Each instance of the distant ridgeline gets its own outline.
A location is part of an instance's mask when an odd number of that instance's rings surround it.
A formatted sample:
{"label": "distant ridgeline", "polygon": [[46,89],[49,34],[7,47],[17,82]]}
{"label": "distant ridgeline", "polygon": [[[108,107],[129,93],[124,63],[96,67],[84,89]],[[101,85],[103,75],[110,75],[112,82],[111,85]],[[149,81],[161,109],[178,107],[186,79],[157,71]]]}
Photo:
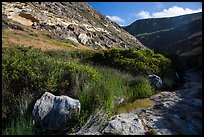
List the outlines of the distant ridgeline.
{"label": "distant ridgeline", "polygon": [[[202,12],[198,13],[197,13],[179,16],[175,17],[163,18],[155,18],[139,20],[135,21],[135,22],[128,26],[124,27],[124,29],[141,41],[141,43],[148,47],[148,48],[153,49],[160,52],[172,52],[177,54],[181,56],[184,63],[186,67],[190,67],[197,66],[201,67],[202,47]],[[188,60],[188,62],[185,61]]]}
{"label": "distant ridgeline", "polygon": [[[170,50],[179,53],[185,52],[185,51],[189,49],[182,49],[185,48],[191,48],[189,45],[196,45],[192,47],[193,48],[195,48],[195,46],[203,39],[199,39],[202,37],[202,12],[198,13],[174,17],[164,18],[155,18],[139,20],[135,21],[135,22],[128,26],[124,27],[124,29],[137,38],[146,46],[152,49],[159,50]],[[185,47],[180,47],[180,46],[185,43]]]}

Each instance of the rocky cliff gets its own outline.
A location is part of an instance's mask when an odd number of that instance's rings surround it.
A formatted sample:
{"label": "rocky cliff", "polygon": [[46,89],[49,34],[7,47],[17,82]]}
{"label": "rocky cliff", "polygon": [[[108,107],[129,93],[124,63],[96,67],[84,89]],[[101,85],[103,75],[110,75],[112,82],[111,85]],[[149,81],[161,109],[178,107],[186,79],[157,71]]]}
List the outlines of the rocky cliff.
{"label": "rocky cliff", "polygon": [[127,48],[131,47],[139,49],[144,47],[137,39],[124,30],[118,25],[110,20],[105,16],[100,13],[85,2],[27,2],[23,3],[19,2],[2,2],[2,16],[13,21],[25,26],[29,26],[35,29],[40,30],[46,32],[49,37],[54,38],[60,40],[69,40],[75,43],[84,45],[94,49],[105,49],[113,47],[116,48]]}

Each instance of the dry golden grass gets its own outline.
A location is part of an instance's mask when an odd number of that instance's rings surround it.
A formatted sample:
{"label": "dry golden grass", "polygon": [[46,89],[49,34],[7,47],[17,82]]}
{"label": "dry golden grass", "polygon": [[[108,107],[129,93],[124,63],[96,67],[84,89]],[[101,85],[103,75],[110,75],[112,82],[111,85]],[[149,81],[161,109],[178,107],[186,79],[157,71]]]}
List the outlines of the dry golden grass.
{"label": "dry golden grass", "polygon": [[80,44],[76,46],[70,43],[63,42],[58,40],[47,37],[45,33],[41,32],[42,31],[32,29],[30,26],[23,26],[24,30],[24,31],[19,30],[15,30],[8,28],[3,29],[2,34],[2,46],[15,45],[17,45],[16,44],[21,46],[38,48],[42,50],[42,51],[55,50],[92,50],[88,47],[83,45],[80,45]]}

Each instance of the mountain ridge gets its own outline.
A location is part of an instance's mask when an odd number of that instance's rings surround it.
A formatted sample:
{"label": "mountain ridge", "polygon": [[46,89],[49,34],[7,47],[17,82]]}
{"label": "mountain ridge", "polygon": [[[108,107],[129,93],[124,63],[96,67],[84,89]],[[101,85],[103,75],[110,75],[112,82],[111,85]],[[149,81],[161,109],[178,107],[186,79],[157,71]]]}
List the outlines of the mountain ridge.
{"label": "mountain ridge", "polygon": [[[188,21],[192,18],[196,19],[200,19],[201,15],[202,17],[202,12],[198,12],[198,13],[187,14],[185,15],[181,15],[173,17],[154,18],[142,19],[137,20],[132,23],[129,25],[122,27],[126,30],[132,34],[135,35],[143,33],[148,33],[160,30],[162,30],[168,26],[171,26],[167,28],[171,28],[173,27],[182,25],[188,23]],[[148,22],[151,23],[151,21],[155,21],[151,28],[138,30],[137,31],[135,31],[130,27],[137,27],[137,30],[139,27],[133,25],[139,25],[140,22],[142,22],[146,23],[145,26]],[[164,24],[167,26],[160,25],[160,26],[156,24],[163,24],[164,22],[167,23],[166,21],[170,19],[172,20],[176,19],[175,20],[176,23],[168,22],[170,23],[168,24]],[[181,19],[184,18],[183,22],[176,22],[176,21]],[[130,30],[131,28],[132,30],[132,31]],[[155,26],[157,27],[152,27]],[[180,24],[177,24],[178,23]]]}
{"label": "mountain ridge", "polygon": [[[135,21],[135,22],[128,26],[124,27],[124,29],[141,41],[144,45],[152,49],[159,51],[170,51],[177,54],[183,54],[188,51],[192,49],[196,48],[202,45],[202,12],[197,13],[189,14],[175,17],[163,18],[155,18],[140,20]],[[183,44],[185,44],[187,48],[184,47]],[[197,40],[196,42],[194,41]]]}

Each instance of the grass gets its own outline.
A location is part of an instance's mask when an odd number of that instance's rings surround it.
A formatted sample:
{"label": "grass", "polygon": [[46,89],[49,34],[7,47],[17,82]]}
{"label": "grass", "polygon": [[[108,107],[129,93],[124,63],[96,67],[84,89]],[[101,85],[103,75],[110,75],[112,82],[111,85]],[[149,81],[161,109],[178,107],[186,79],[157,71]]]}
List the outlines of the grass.
{"label": "grass", "polygon": [[24,31],[17,30],[13,30],[6,28],[2,31],[2,44],[3,46],[16,45],[23,45],[27,47],[33,46],[32,47],[41,49],[43,51],[51,51],[56,50],[54,51],[67,50],[71,50],[71,51],[76,49],[80,50],[84,48],[83,46],[78,46],[80,45],[70,40],[61,41],[51,38],[46,34],[38,30],[34,30],[26,27]]}
{"label": "grass", "polygon": [[94,68],[99,71],[101,75],[100,79],[96,82],[91,83],[86,86],[82,92],[78,95],[79,97],[79,99],[82,105],[82,109],[87,110],[89,110],[89,113],[92,113],[95,109],[97,107],[101,107],[102,104],[107,111],[112,111],[114,107],[114,97],[118,97],[125,96],[125,92],[127,88],[126,80],[127,82],[127,80],[132,78],[132,76],[128,74],[124,74],[114,69],[109,68],[105,67],[98,67]]}
{"label": "grass", "polygon": [[66,39],[62,42],[66,43],[76,46],[80,45],[79,44],[69,39]]}
{"label": "grass", "polygon": [[11,125],[10,126],[10,127],[5,130],[4,130],[2,134],[5,135],[34,135],[34,125],[32,120],[33,119],[28,116],[23,116],[21,117],[15,121],[12,121]]}
{"label": "grass", "polygon": [[163,83],[164,85],[166,90],[170,90],[173,89],[174,85],[175,85],[175,81],[171,79],[167,78],[165,78],[163,79]]}
{"label": "grass", "polygon": [[81,111],[82,113],[80,117],[80,123],[83,125],[86,120],[90,114],[92,114],[96,109],[97,108],[102,107],[108,112],[112,115],[128,109],[128,111],[141,107],[144,108],[144,107],[148,107],[154,104],[153,102],[147,99],[140,100],[136,101],[133,103],[128,103],[124,106],[119,108],[118,105],[117,98],[121,97],[125,99],[126,100],[134,100],[136,99],[148,97],[154,93],[153,91],[154,91],[147,79],[147,78],[140,76],[136,78],[135,78],[130,74],[118,71],[118,70],[112,68],[99,66],[95,66],[95,68],[101,75],[100,79],[96,82],[88,84],[84,89],[83,91],[78,94],[78,97],[81,103]]}
{"label": "grass", "polygon": [[137,77],[131,81],[129,83],[129,87],[130,87],[127,94],[128,94],[129,98],[135,99],[144,98],[148,97],[154,93],[154,90],[150,83],[149,79],[145,78],[147,77],[141,76],[139,76]]}

